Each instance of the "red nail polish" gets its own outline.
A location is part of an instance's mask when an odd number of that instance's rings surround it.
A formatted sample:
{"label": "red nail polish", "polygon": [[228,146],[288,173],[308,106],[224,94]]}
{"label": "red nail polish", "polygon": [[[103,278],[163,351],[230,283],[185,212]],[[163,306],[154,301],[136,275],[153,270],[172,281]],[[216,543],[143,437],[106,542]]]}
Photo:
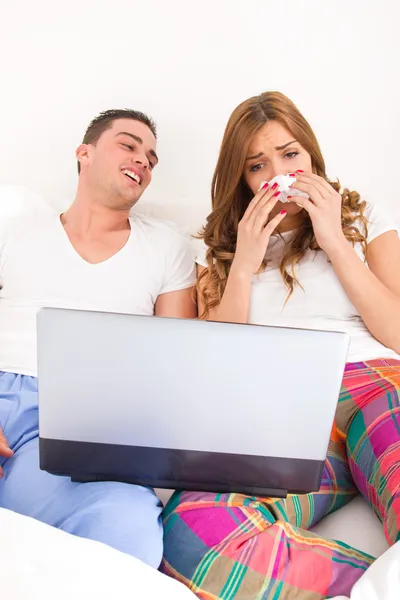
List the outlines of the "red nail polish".
{"label": "red nail polish", "polygon": [[283,210],[279,213],[282,215],[286,215],[287,213],[287,211],[285,210]]}
{"label": "red nail polish", "polygon": [[279,192],[278,190],[274,195],[274,197],[279,197],[281,194],[280,190]]}
{"label": "red nail polish", "polygon": [[297,175],[294,173],[289,173],[290,178],[291,177],[295,177]]}
{"label": "red nail polish", "polygon": [[304,171],[302,170],[297,170],[297,173],[304,173]]}
{"label": "red nail polish", "polygon": [[288,200],[294,197],[292,196],[287,196],[287,198]]}
{"label": "red nail polish", "polygon": [[262,187],[262,189],[267,189],[269,187],[269,183],[267,181]]}
{"label": "red nail polish", "polygon": [[276,182],[275,182],[272,187],[273,190],[277,188],[278,187],[278,183]]}

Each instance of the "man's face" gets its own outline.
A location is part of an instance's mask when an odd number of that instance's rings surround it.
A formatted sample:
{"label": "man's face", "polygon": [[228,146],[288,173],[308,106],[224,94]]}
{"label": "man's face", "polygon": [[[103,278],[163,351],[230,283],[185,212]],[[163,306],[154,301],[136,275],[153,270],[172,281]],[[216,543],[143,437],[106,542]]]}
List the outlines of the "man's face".
{"label": "man's face", "polygon": [[131,208],[139,199],[152,180],[152,170],[158,162],[156,151],[156,140],[152,132],[144,123],[130,119],[118,119],[113,122],[111,127],[102,133],[96,144],[82,144],[77,151],[77,157],[81,165],[81,176],[85,177],[89,189],[93,189],[95,199],[111,208],[123,210]]}

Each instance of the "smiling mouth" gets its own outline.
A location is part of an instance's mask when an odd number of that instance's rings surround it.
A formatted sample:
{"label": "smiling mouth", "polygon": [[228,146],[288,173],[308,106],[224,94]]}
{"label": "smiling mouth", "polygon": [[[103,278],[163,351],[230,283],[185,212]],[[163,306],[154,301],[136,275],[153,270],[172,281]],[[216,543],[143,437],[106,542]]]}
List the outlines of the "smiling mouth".
{"label": "smiling mouth", "polygon": [[123,174],[133,181],[139,185],[141,184],[141,178],[135,173],[134,172],[127,169],[126,168],[123,172]]}

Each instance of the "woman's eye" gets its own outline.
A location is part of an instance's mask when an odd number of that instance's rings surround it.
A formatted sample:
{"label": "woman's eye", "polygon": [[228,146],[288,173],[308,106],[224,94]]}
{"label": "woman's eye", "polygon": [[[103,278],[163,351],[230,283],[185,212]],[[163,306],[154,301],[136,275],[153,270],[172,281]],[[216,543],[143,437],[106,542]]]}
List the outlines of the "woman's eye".
{"label": "woman's eye", "polygon": [[261,167],[262,169],[263,164],[261,163],[259,164],[253,165],[250,169],[251,172],[255,172],[259,170]]}
{"label": "woman's eye", "polygon": [[298,154],[299,156],[299,152],[295,151],[291,152],[290,152],[285,155],[285,157],[289,158],[290,159],[291,159],[297,156]]}

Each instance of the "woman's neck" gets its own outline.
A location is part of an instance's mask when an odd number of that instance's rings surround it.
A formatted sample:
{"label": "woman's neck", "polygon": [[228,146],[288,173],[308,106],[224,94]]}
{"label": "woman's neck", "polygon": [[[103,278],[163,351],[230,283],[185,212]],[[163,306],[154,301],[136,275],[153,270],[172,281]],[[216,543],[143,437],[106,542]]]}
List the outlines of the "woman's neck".
{"label": "woman's neck", "polygon": [[283,233],[287,232],[292,231],[299,228],[304,221],[303,211],[300,212],[293,215],[287,215],[281,222],[277,228],[274,233]]}

